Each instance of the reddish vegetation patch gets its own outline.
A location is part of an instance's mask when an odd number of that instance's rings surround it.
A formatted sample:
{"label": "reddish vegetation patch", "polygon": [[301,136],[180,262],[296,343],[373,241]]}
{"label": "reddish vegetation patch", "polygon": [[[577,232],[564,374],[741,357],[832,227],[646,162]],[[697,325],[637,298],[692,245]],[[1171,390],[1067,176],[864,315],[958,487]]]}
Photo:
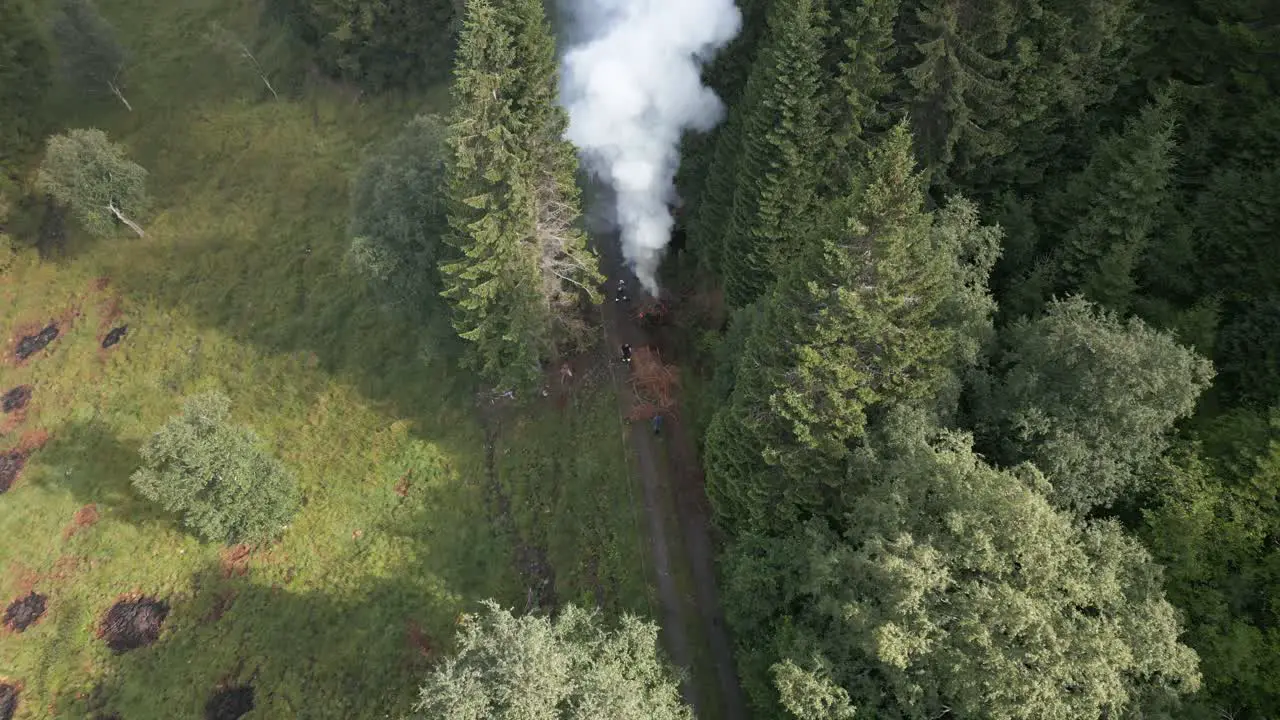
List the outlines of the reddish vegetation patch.
{"label": "reddish vegetation patch", "polygon": [[20,684],[8,681],[0,681],[0,720],[11,720],[16,715],[21,688]]}
{"label": "reddish vegetation patch", "polygon": [[415,621],[409,620],[406,626],[406,635],[408,644],[411,650],[416,650],[423,658],[430,658],[433,652],[433,645],[430,638],[426,634],[420,624]]}
{"label": "reddish vegetation patch", "polygon": [[13,561],[10,565],[8,571],[9,583],[11,587],[14,587],[19,595],[24,594],[31,591],[39,579],[39,575],[34,570],[19,562]]}
{"label": "reddish vegetation patch", "polygon": [[83,559],[77,556],[63,555],[58,558],[55,562],[52,571],[45,576],[48,579],[56,581],[65,581],[69,579],[81,569]]}
{"label": "reddish vegetation patch", "polygon": [[46,430],[40,429],[35,429],[25,432],[19,441],[18,449],[30,453],[40,449],[47,443],[50,438],[49,434]]}
{"label": "reddish vegetation patch", "polygon": [[47,596],[31,592],[25,596],[11,602],[4,613],[3,620],[3,625],[12,631],[20,633],[38,621],[46,611],[47,603]]}
{"label": "reddish vegetation patch", "polygon": [[405,472],[398,481],[394,488],[395,493],[402,498],[407,497],[408,492],[410,485],[410,472]]}
{"label": "reddish vegetation patch", "polygon": [[220,564],[223,576],[227,578],[247,575],[251,548],[247,545],[241,544],[223,549],[220,553]]}
{"label": "reddish vegetation patch", "polygon": [[148,597],[142,596],[121,599],[114,604],[104,616],[98,631],[98,636],[104,638],[112,651],[118,654],[150,645],[158,639],[164,622],[169,612],[169,606],[166,602]]}
{"label": "reddish vegetation patch", "polygon": [[106,290],[109,286],[111,281],[109,277],[103,276],[96,279],[93,284],[93,289],[100,292]]}
{"label": "reddish vegetation patch", "polygon": [[250,712],[254,707],[254,691],[252,686],[237,686],[222,689],[216,692],[207,702],[205,708],[205,720],[237,720]]}
{"label": "reddish vegetation patch", "polygon": [[77,510],[73,517],[72,522],[64,529],[63,534],[64,539],[68,539],[73,536],[78,532],[93,525],[99,518],[99,514],[95,504],[88,504]]}

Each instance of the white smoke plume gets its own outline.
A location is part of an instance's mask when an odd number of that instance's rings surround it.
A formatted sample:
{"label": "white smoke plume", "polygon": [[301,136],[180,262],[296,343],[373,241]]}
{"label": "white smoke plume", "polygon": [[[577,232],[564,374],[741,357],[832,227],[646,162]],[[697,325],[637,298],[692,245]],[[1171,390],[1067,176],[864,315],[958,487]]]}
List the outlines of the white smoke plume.
{"label": "white smoke plume", "polygon": [[679,143],[685,130],[707,132],[720,121],[724,109],[713,91],[701,84],[700,69],[739,32],[742,16],[732,0],[562,0],[562,11],[567,15],[569,43],[562,62],[560,97],[570,119],[566,138],[577,146],[586,169],[614,190],[614,221],[620,233],[624,257],[648,292],[657,294],[656,270],[674,225],[668,205],[675,202],[674,178],[679,162]]}

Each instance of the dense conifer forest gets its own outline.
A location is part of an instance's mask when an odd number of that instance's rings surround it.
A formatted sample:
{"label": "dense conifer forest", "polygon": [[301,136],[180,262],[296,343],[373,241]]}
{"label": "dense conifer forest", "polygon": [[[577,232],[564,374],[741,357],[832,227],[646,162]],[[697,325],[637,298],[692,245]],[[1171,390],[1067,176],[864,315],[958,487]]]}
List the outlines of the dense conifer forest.
{"label": "dense conifer forest", "polygon": [[704,448],[709,496],[728,538],[722,568],[742,679],[761,716],[838,717],[1127,717],[1270,718],[1280,706],[1280,483],[1280,346],[1274,261],[1280,229],[1280,16],[1274,3],[1157,0],[1126,2],[891,0],[797,2],[756,0],[744,6],[749,25],[708,74],[730,105],[728,120],[707,140],[692,140],[682,175],[690,254],[702,281],[722,288],[731,309]]}

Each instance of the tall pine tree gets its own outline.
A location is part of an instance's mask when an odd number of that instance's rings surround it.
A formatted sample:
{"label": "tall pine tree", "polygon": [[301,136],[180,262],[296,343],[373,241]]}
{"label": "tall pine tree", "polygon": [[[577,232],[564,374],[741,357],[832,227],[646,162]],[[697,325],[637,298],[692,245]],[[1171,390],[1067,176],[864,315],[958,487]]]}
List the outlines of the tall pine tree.
{"label": "tall pine tree", "polygon": [[536,244],[542,280],[542,291],[554,322],[556,342],[575,342],[582,339],[586,329],[579,311],[582,301],[599,302],[598,286],[605,281],[598,268],[598,258],[587,247],[586,236],[580,224],[581,197],[576,181],[578,165],[575,149],[564,137],[568,122],[567,112],[557,103],[558,75],[554,37],[541,0],[512,0],[504,5],[505,22],[511,30],[516,56],[521,61],[508,71],[507,79],[520,134],[527,150],[535,201],[536,233],[532,240]]}
{"label": "tall pine tree", "polygon": [[973,276],[984,278],[994,260],[998,233],[978,228],[973,211],[959,211],[936,229],[924,211],[923,179],[913,171],[910,133],[900,123],[870,155],[864,182],[842,206],[853,209],[845,225],[813,244],[769,296],[739,359],[736,385],[728,402],[714,417],[705,443],[708,490],[721,523],[732,528],[781,529],[818,508],[840,507],[839,464],[847,452],[849,441],[863,433],[869,408],[884,400],[925,401],[954,386],[952,373],[962,354],[971,360],[977,351],[959,337],[989,323],[990,307],[983,282],[973,284]]}
{"label": "tall pine tree", "polygon": [[449,176],[451,244],[456,253],[441,263],[443,295],[453,303],[453,325],[461,337],[471,343],[470,363],[489,381],[501,386],[527,387],[537,381],[540,360],[550,352],[549,317],[540,292],[540,277],[536,247],[527,241],[536,234],[537,214],[531,175],[506,77],[516,59],[512,38],[495,8],[486,0],[469,1],[458,53],[450,134],[453,162]]}
{"label": "tall pine tree", "polygon": [[824,163],[821,186],[822,194],[828,197],[845,196],[857,167],[871,146],[872,133],[887,129],[887,118],[881,103],[893,89],[893,78],[886,68],[894,58],[893,29],[901,0],[860,0],[834,3],[828,48],[827,72],[831,77],[827,90],[824,126],[831,129],[829,148],[831,155]]}
{"label": "tall pine tree", "polygon": [[1167,201],[1174,160],[1174,140],[1173,99],[1163,94],[1128,123],[1123,134],[1108,139],[1099,146],[1085,169],[1069,181],[1062,193],[1050,200],[1051,225],[1064,229],[1050,266],[1058,293],[1077,292],[1120,313],[1129,309],[1136,287],[1135,271],[1152,238],[1163,204]]}
{"label": "tall pine tree", "polygon": [[944,180],[957,157],[958,148],[976,157],[1007,152],[1010,148],[1009,140],[998,131],[998,119],[1005,111],[1010,92],[1004,82],[1005,64],[985,53],[970,28],[980,24],[971,16],[968,23],[962,21],[962,13],[977,14],[980,10],[958,0],[923,0],[913,15],[904,20],[904,35],[912,41],[903,59],[909,66],[903,71],[907,84],[904,95],[917,137],[922,163],[937,183]]}
{"label": "tall pine tree", "polygon": [[462,339],[472,342],[472,362],[485,378],[501,386],[528,387],[537,381],[541,361],[554,357],[562,343],[572,341],[584,330],[579,314],[581,300],[599,298],[595,288],[601,280],[595,256],[587,250],[579,221],[579,199],[573,176],[577,166],[571,147],[560,138],[565,122],[563,111],[554,106],[556,81],[553,39],[539,3],[531,0],[506,4],[499,10],[484,0],[469,3],[454,88],[455,108],[450,129],[453,164],[450,174],[450,243],[456,251],[441,264],[445,295],[454,304],[454,325]]}
{"label": "tall pine tree", "polygon": [[726,292],[732,305],[743,306],[765,292],[781,267],[796,256],[806,234],[818,178],[821,135],[818,122],[822,103],[820,79],[821,42],[826,17],[821,0],[794,0],[773,5],[768,40],[752,70],[739,111],[743,114],[738,142],[731,212],[726,225],[702,230],[719,230]]}

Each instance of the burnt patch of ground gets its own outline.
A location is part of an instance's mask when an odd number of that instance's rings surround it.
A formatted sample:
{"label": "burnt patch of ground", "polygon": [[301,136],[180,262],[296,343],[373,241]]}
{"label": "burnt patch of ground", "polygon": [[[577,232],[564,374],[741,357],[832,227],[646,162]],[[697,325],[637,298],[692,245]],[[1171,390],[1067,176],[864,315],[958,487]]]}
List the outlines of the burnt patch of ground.
{"label": "burnt patch of ground", "polygon": [[33,392],[32,386],[28,385],[22,385],[9,389],[0,399],[0,407],[6,414],[21,410],[25,408],[31,399]]}
{"label": "burnt patch of ground", "polygon": [[11,602],[6,609],[3,618],[3,622],[6,627],[15,632],[21,633],[40,619],[46,611],[48,597],[34,592]]}
{"label": "burnt patch of ground", "polygon": [[128,330],[128,324],[112,328],[103,339],[101,343],[101,348],[105,350],[115,346],[123,340],[127,334]]}
{"label": "burnt patch of ground", "polygon": [[105,639],[112,651],[118,654],[150,645],[158,639],[164,622],[169,612],[169,604],[163,601],[144,596],[133,598],[121,599],[106,612],[99,629],[99,636]]}
{"label": "burnt patch of ground", "polygon": [[21,450],[11,450],[0,454],[0,493],[6,492],[13,486],[26,463],[28,452]]}
{"label": "burnt patch of ground", "polygon": [[254,687],[246,685],[226,688],[218,691],[205,703],[205,720],[237,720],[254,709]]}
{"label": "burnt patch of ground", "polygon": [[20,361],[24,361],[36,353],[44,349],[60,335],[59,327],[54,323],[50,323],[36,334],[23,336],[19,341],[15,349],[15,356]]}
{"label": "burnt patch of ground", "polygon": [[17,710],[20,691],[21,688],[17,685],[9,682],[0,682],[0,720],[11,720],[15,715]]}

